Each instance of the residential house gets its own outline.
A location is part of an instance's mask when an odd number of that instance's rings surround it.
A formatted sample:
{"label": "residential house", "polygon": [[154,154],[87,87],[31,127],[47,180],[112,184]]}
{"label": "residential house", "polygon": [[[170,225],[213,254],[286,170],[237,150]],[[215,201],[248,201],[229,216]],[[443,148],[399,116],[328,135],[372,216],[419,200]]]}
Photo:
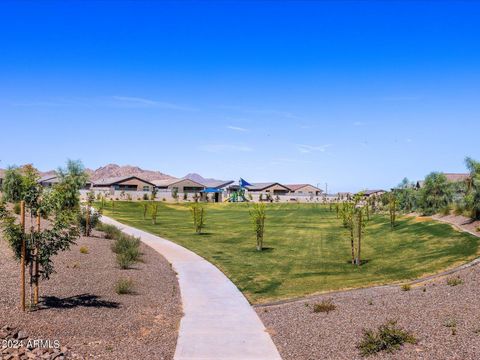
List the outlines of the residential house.
{"label": "residential house", "polygon": [[92,186],[94,190],[101,190],[103,191],[108,190],[112,192],[115,191],[140,191],[149,192],[153,190],[155,186],[152,182],[142,179],[136,176],[124,176],[120,177],[115,177],[102,179],[94,181]]}
{"label": "residential house", "polygon": [[290,184],[285,186],[292,190],[291,191],[290,193],[291,195],[308,196],[317,196],[321,195],[323,191],[317,187],[314,186],[309,184]]}
{"label": "residential house", "polygon": [[291,192],[291,189],[286,186],[281,184],[277,182],[270,182],[268,183],[254,183],[250,186],[247,186],[247,188],[248,192],[255,193],[264,193],[272,195],[286,195]]}
{"label": "residential house", "polygon": [[179,193],[198,193],[206,188],[206,186],[198,182],[188,179],[168,179],[164,180],[157,180],[153,181],[156,188],[160,190],[168,190],[172,191],[175,190]]}

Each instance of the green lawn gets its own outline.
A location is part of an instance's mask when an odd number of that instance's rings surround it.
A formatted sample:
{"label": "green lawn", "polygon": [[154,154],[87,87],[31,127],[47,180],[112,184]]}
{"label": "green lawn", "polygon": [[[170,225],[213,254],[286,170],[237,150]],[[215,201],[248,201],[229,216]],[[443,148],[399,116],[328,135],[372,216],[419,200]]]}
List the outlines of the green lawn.
{"label": "green lawn", "polygon": [[368,261],[360,268],[352,267],[348,231],[341,226],[341,222],[326,206],[310,204],[272,204],[267,206],[265,241],[266,250],[258,253],[255,249],[255,239],[248,211],[248,204],[206,204],[206,234],[195,235],[188,205],[159,203],[157,225],[152,225],[151,220],[143,220],[143,207],[141,202],[116,202],[114,215],[109,205],[104,210],[104,214],[113,217],[121,222],[164,237],[190,249],[215,264],[233,281],[252,303],[258,303],[306,295],[330,290],[361,287],[417,278],[473,259],[477,256],[480,239],[468,234],[459,232],[445,224],[400,216],[396,230],[392,231],[386,215],[376,215],[370,220],[362,246],[362,258]]}

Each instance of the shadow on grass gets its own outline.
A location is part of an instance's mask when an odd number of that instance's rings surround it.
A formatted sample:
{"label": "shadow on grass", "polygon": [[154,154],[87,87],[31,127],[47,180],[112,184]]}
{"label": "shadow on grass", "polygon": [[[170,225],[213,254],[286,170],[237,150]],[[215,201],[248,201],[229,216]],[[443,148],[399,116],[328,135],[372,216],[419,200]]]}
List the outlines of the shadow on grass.
{"label": "shadow on grass", "polygon": [[41,303],[40,301],[38,310],[52,309],[69,309],[79,307],[109,308],[119,308],[120,303],[111,301],[103,300],[97,295],[89,294],[83,294],[74,296],[71,297],[61,298],[53,296],[49,296],[43,297]]}

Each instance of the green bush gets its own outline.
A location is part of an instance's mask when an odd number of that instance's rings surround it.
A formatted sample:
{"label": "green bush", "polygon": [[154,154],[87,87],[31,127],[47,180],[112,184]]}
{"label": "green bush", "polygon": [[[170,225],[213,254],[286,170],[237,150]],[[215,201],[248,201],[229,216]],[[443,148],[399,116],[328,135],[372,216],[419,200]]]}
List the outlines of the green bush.
{"label": "green bush", "polygon": [[410,291],[411,289],[411,285],[409,284],[404,284],[401,286],[401,290],[404,291]]}
{"label": "green bush", "polygon": [[21,210],[21,206],[19,202],[16,202],[14,205],[13,210],[15,214],[20,215]]}
{"label": "green bush", "polygon": [[117,294],[121,295],[126,294],[132,294],[133,292],[133,281],[129,279],[121,279],[119,280],[118,280],[115,286],[115,290]]}
{"label": "green bush", "polygon": [[447,285],[454,287],[455,286],[463,284],[463,280],[461,278],[457,277],[451,277],[447,279]]}
{"label": "green bush", "polygon": [[399,349],[404,343],[416,344],[417,341],[413,335],[397,326],[396,321],[389,321],[385,324],[380,326],[376,332],[372,330],[364,330],[362,341],[356,346],[360,351],[361,355],[367,357],[383,351],[391,353]]}
{"label": "green bush", "polygon": [[96,229],[103,232],[106,239],[115,239],[119,238],[122,233],[118,228],[112,225],[106,224],[100,222],[96,225]]}
{"label": "green bush", "polygon": [[118,264],[121,269],[127,269],[133,264],[139,260],[141,255],[139,247],[140,247],[140,240],[132,236],[121,234],[114,242],[111,247],[112,251],[117,254],[116,259]]}

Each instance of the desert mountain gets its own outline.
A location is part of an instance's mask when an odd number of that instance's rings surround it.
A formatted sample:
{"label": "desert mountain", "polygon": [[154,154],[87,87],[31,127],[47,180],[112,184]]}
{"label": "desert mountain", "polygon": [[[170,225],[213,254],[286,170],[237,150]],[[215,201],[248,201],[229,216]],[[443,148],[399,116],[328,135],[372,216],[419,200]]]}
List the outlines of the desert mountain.
{"label": "desert mountain", "polygon": [[127,165],[125,166],[120,166],[116,164],[109,164],[94,170],[86,169],[93,181],[112,177],[131,176],[137,176],[149,181],[158,180],[170,179],[175,178],[171,176],[158,171],[146,170],[139,168],[141,167]]}
{"label": "desert mountain", "polygon": [[[95,181],[96,180],[114,177],[131,176],[137,176],[149,181],[157,180],[170,179],[175,178],[171,176],[158,171],[146,170],[140,168],[135,166],[125,165],[127,166],[120,166],[116,164],[109,164],[95,170],[87,169],[86,170],[91,180]],[[40,177],[54,175],[56,174],[55,170],[51,170],[43,172],[41,170],[39,173]],[[4,173],[5,169],[0,169],[0,178]]]}
{"label": "desert mountain", "polygon": [[218,181],[222,181],[220,180],[219,180],[211,178],[205,178],[200,175],[196,173],[189,173],[182,178],[187,179],[203,184],[210,183]]}

